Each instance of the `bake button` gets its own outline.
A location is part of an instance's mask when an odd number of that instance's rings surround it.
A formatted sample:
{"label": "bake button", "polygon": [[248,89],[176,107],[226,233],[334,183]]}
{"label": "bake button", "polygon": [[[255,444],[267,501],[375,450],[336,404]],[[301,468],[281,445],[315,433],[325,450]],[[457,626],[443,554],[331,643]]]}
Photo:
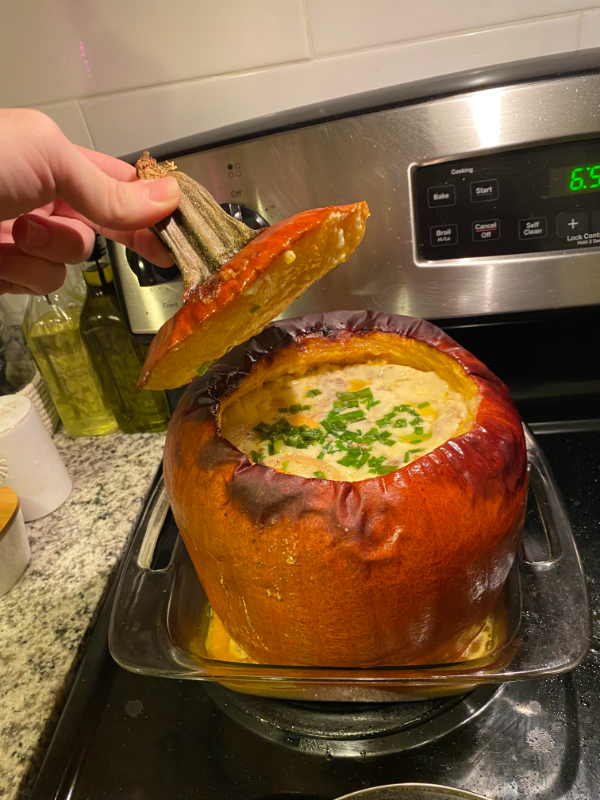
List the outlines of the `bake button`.
{"label": "bake button", "polygon": [[471,202],[493,201],[498,199],[499,195],[498,179],[489,179],[487,180],[474,182],[470,183],[470,188]]}
{"label": "bake button", "polygon": [[449,224],[447,225],[434,226],[430,228],[430,240],[432,246],[450,245],[458,243],[458,228],[456,224]]}
{"label": "bake button", "polygon": [[557,215],[557,234],[560,238],[588,232],[588,214],[585,212],[576,212],[574,213],[561,213]]}
{"label": "bake button", "polygon": [[518,224],[518,231],[519,239],[524,240],[538,239],[547,237],[547,220],[544,216],[540,218],[532,218],[520,220]]}
{"label": "bake button", "polygon": [[454,185],[442,185],[444,186],[430,187],[427,192],[428,202],[429,209],[438,207],[455,205],[456,199],[455,189]]}
{"label": "bake button", "polygon": [[500,239],[500,222],[497,218],[492,220],[480,221],[473,222],[472,227],[472,234],[474,242]]}

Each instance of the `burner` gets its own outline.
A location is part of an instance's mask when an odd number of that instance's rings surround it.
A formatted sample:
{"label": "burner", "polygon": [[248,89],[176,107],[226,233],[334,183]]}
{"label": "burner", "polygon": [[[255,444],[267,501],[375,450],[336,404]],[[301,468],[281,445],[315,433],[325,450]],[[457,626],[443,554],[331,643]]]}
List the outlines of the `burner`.
{"label": "burner", "polygon": [[230,690],[216,683],[207,683],[204,688],[221,710],[252,732],[291,749],[328,757],[364,757],[388,754],[414,748],[435,740],[462,725],[483,711],[497,694],[502,691],[502,686],[482,686],[467,694],[415,702],[385,703],[337,703],[289,701],[245,694]]}

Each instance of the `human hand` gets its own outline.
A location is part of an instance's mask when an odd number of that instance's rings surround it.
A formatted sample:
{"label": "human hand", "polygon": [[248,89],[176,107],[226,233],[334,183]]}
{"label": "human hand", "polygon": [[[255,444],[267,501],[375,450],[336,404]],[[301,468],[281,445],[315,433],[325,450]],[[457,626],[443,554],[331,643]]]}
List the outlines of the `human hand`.
{"label": "human hand", "polygon": [[172,256],[148,228],[171,213],[179,204],[180,192],[177,182],[171,177],[148,181],[137,180],[134,167],[120,160],[72,144],[49,117],[37,111],[26,109],[0,109],[0,293],[47,294],[62,285],[65,277],[65,263],[79,263],[89,258],[94,244],[94,231],[125,245],[156,265],[166,267],[173,263]]}

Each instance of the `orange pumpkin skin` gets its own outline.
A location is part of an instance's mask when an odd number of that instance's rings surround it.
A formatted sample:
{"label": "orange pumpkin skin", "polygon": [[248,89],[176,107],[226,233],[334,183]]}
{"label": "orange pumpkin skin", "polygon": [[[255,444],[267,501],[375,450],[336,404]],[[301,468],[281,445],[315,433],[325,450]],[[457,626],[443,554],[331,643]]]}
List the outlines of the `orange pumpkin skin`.
{"label": "orange pumpkin skin", "polygon": [[[361,311],[318,314],[275,323],[249,342],[233,351],[210,373],[192,382],[179,404],[168,429],[164,466],[166,485],[177,524],[211,604],[233,638],[259,663],[354,667],[450,662],[457,659],[481,628],[493,608],[513,562],[520,539],[527,491],[526,447],[521,422],[506,386],[472,355],[432,324],[408,317]],[[475,383],[479,404],[472,428],[394,473],[355,483],[303,478],[253,463],[220,434],[219,406],[250,374],[268,368],[276,358],[308,359],[319,350],[348,353],[354,346],[370,347],[374,337],[412,339],[447,355]]]}
{"label": "orange pumpkin skin", "polygon": [[[365,201],[348,205],[315,209],[299,213],[264,230],[237,253],[203,284],[185,295],[184,304],[173,317],[164,323],[150,346],[138,386],[161,390],[185,385],[195,378],[199,367],[205,367],[226,352],[225,342],[231,347],[259,332],[312,284],[341,261],[345,261],[362,239],[369,210]],[[286,261],[286,256],[291,256],[293,261]]]}

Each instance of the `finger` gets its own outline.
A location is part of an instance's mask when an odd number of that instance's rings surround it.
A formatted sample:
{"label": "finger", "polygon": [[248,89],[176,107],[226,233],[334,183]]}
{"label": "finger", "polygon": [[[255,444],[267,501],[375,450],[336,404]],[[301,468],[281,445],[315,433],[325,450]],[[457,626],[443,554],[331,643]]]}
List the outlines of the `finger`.
{"label": "finger", "polygon": [[12,228],[15,220],[10,220],[0,221],[0,243],[7,243],[12,242]]}
{"label": "finger", "polygon": [[97,151],[91,150],[80,146],[76,146],[78,150],[87,157],[91,161],[105,173],[111,177],[121,181],[129,182],[137,179],[135,167],[121,160]]}
{"label": "finger", "polygon": [[163,268],[167,268],[173,265],[173,257],[157,236],[147,229],[131,232],[126,232],[102,229],[100,232],[106,237],[122,244],[140,255],[154,265]]}
{"label": "finger", "polygon": [[77,264],[88,259],[93,249],[95,240],[94,232],[88,225],[78,220],[61,217],[44,217],[33,214],[27,214],[20,217],[15,221],[12,231],[14,242],[23,253],[53,262],[72,264]]}
{"label": "finger", "polygon": [[21,253],[17,246],[13,244],[0,244],[0,279],[19,286],[27,293],[38,294],[47,294],[58,289],[64,281],[66,273],[65,265]]}
{"label": "finger", "polygon": [[59,148],[59,157],[53,171],[55,178],[57,195],[72,208],[100,226],[120,230],[135,230],[149,227],[174,211],[180,200],[179,186],[173,178],[167,177],[156,180],[127,182],[117,180],[106,173],[65,139],[67,146]]}
{"label": "finger", "polygon": [[61,216],[79,220],[85,223],[98,233],[109,239],[120,243],[133,250],[146,259],[157,266],[164,268],[173,265],[173,257],[155,234],[147,229],[143,229],[135,231],[120,231],[98,225],[88,220],[82,215],[72,209],[62,201],[58,200],[55,205],[55,212]]}

